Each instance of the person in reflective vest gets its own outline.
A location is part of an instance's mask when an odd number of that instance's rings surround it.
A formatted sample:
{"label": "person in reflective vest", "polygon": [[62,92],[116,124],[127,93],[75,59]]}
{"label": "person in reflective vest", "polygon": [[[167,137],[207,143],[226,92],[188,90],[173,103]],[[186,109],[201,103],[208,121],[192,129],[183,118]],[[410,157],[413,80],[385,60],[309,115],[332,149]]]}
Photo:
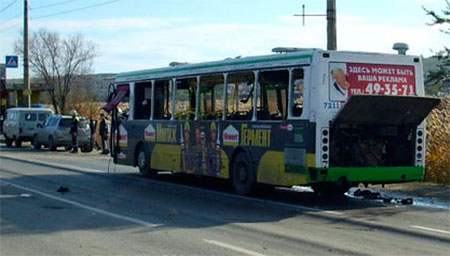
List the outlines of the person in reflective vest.
{"label": "person in reflective vest", "polygon": [[70,115],[71,113],[72,119],[72,120],[70,128],[70,133],[72,137],[72,149],[71,153],[78,153],[78,137],[77,139],[78,133],[78,129],[80,118],[79,120],[78,114],[76,110],[71,110]]}

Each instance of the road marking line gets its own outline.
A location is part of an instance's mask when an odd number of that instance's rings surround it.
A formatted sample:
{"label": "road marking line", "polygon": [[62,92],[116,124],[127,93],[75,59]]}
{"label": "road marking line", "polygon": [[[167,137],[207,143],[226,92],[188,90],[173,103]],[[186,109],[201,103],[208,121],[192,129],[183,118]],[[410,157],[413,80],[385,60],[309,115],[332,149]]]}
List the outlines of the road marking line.
{"label": "road marking line", "polygon": [[270,203],[276,205],[284,206],[292,208],[297,208],[302,210],[306,210],[313,211],[320,213],[324,213],[336,215],[343,215],[343,213],[335,211],[324,210],[319,208],[315,208],[297,205],[293,205],[286,203],[278,202],[269,200],[265,200],[257,199],[257,201],[265,202]]}
{"label": "road marking line", "polygon": [[203,239],[204,242],[215,245],[221,247],[239,252],[250,255],[255,256],[267,256],[263,254],[262,254],[249,250],[243,248],[228,244],[213,240],[211,240]]}
{"label": "road marking line", "polygon": [[39,160],[34,158],[24,159],[21,158],[8,155],[9,156],[0,156],[1,159],[1,157],[12,160],[21,161],[33,164],[50,165],[57,168],[74,169],[80,171],[86,172],[101,173],[106,173],[106,171],[102,171],[100,170],[87,168],[71,166],[71,165],[62,164],[51,162]]}
{"label": "road marking line", "polygon": [[157,227],[163,225],[161,224],[155,224],[143,221],[133,218],[113,213],[93,207],[82,204],[71,200],[58,197],[35,189],[29,188],[13,183],[0,180],[0,183],[9,185],[14,187],[46,197],[59,201],[79,207],[88,210],[105,215],[115,218],[127,221],[148,227]]}
{"label": "road marking line", "polygon": [[430,231],[441,233],[448,234],[450,234],[450,231],[441,230],[437,229],[431,228],[420,226],[415,226],[411,225],[413,226],[409,226],[413,228],[420,229]]}
{"label": "road marking line", "polygon": [[[224,196],[242,199],[244,200],[253,201],[286,207],[293,208],[305,211],[313,211],[319,213],[323,213],[335,215],[344,215],[343,213],[336,211],[323,210],[323,209],[291,204],[288,203],[278,202],[270,200],[254,198],[243,196],[222,192],[210,190],[207,190],[208,192]],[[107,172],[94,169],[85,168],[72,166],[50,162],[33,159],[32,161],[27,159],[23,159],[16,157],[8,155],[9,156],[0,156],[0,158],[5,157],[3,158],[19,161],[25,162],[33,164],[38,163],[55,167],[56,168],[60,168],[71,169],[75,171],[82,172],[103,173]],[[168,184],[192,190],[199,191],[205,191],[205,189],[188,186],[186,185],[169,183],[160,181],[153,180],[150,182],[167,185]],[[142,180],[134,177],[127,177],[129,178],[136,179],[141,181]]]}

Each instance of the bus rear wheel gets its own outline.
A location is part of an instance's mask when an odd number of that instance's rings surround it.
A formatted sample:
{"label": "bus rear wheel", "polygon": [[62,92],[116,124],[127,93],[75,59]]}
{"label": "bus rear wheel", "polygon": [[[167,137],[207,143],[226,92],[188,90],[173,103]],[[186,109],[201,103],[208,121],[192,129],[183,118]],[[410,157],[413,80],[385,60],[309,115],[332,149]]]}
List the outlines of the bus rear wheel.
{"label": "bus rear wheel", "polygon": [[248,195],[254,192],[256,185],[256,180],[252,169],[250,159],[249,161],[248,157],[246,153],[242,152],[237,155],[237,156],[233,164],[232,180],[234,188],[237,194],[242,195]]}
{"label": "bus rear wheel", "polygon": [[141,174],[147,177],[156,177],[157,173],[155,170],[151,169],[150,162],[150,154],[149,150],[147,146],[144,145],[140,147],[139,152],[137,158],[137,165]]}

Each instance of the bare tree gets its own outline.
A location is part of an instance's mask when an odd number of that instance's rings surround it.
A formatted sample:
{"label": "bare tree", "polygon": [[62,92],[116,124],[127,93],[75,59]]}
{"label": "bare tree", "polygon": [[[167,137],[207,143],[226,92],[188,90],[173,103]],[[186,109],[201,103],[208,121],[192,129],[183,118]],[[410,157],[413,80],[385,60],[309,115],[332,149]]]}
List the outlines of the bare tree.
{"label": "bare tree", "polygon": [[[427,79],[426,83],[430,83],[439,88],[439,90],[450,91],[448,83],[444,83],[444,81],[450,81],[450,48],[448,48],[448,45],[444,45],[444,50],[437,52],[434,57],[440,62],[438,70],[429,71],[427,75]],[[442,10],[442,14],[436,13],[435,11],[429,10],[423,7],[427,15],[431,16],[433,22],[427,25],[431,25],[429,26],[439,25],[442,27],[441,31],[449,36],[450,36],[450,1],[446,0],[446,9]]]}
{"label": "bare tree", "polygon": [[[69,94],[77,83],[77,80],[91,72],[94,58],[99,55],[97,47],[93,42],[85,40],[83,35],[79,33],[72,34],[63,39],[58,32],[52,32],[42,28],[29,37],[29,59],[33,74],[41,79],[46,83],[53,86],[54,90],[50,90],[50,98],[57,114],[66,112],[66,105]],[[15,51],[19,54],[23,54],[23,37],[15,42]]]}

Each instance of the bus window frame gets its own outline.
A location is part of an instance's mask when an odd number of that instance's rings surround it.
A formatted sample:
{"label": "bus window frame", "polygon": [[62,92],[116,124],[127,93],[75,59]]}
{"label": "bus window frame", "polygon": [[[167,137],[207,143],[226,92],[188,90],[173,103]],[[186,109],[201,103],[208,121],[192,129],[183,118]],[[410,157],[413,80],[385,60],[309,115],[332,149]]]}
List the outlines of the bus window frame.
{"label": "bus window frame", "polygon": [[152,88],[151,93],[151,105],[150,103],[151,111],[149,120],[151,121],[155,120],[153,119],[154,113],[154,106],[155,102],[154,104],[155,87],[155,80],[151,80],[151,84]]}
{"label": "bus window frame", "polygon": [[[174,98],[176,98],[176,93],[174,93],[174,88],[177,86],[174,86],[174,85],[176,78],[160,78],[162,79],[158,79],[152,80],[152,111],[151,118],[153,118],[149,120],[176,120],[171,118],[175,118],[173,112],[175,108],[175,105]],[[155,102],[154,97],[155,99],[156,82],[167,81],[169,82],[168,92],[169,90],[169,96],[167,99],[169,99],[172,104],[170,108],[171,113],[168,113],[172,116],[168,119],[164,119],[166,118],[160,119],[155,119],[154,114]],[[165,96],[164,94],[164,99],[166,99],[166,94]],[[165,110],[165,106],[164,105],[163,110],[164,111]],[[163,115],[164,117],[164,112]]]}
{"label": "bus window frame", "polygon": [[[252,106],[253,109],[256,109],[256,102],[258,91],[257,87],[258,88],[257,84],[259,83],[256,79],[258,78],[254,75],[260,70],[240,70],[238,71],[226,73],[227,75],[226,80],[224,77],[224,94],[227,96],[224,96],[224,108],[228,109],[228,96],[227,98],[228,92],[228,76],[231,76],[236,74],[247,73],[251,73],[253,74],[254,84]],[[249,121],[253,122],[256,121],[256,111],[252,111],[255,113],[252,113],[252,118],[248,120],[239,120],[227,119],[227,113],[228,111],[224,110],[223,113],[222,120],[231,121],[231,122],[236,121],[240,122],[245,121]],[[239,86],[239,84],[235,84],[235,86]]]}
{"label": "bus window frame", "polygon": [[227,84],[228,86],[228,73],[223,73],[224,80],[223,93],[222,104],[223,102],[223,108],[221,120],[224,121],[226,120],[227,113],[228,107]]}
{"label": "bus window frame", "polygon": [[[179,80],[192,79],[196,79],[197,84],[196,85],[196,96],[195,111],[195,115],[193,120],[196,121],[198,120],[198,97],[199,84],[200,76],[187,76],[185,77],[179,77],[173,78],[173,83],[175,86],[176,90],[172,90],[173,98],[174,96],[175,101],[173,101],[174,108],[176,109],[176,107],[175,107],[178,101],[177,94],[178,89],[177,82]],[[173,120],[177,120],[176,118]],[[170,120],[172,120],[171,118]]]}
{"label": "bus window frame", "polygon": [[[201,99],[198,97],[201,97],[200,89],[201,87],[201,82],[202,84],[201,78],[204,77],[222,76],[223,82],[223,93],[226,94],[227,90],[227,83],[228,73],[223,72],[221,73],[211,73],[205,74],[202,76],[198,76],[197,85],[198,85],[197,90],[197,100],[196,98],[197,103],[196,114],[198,113],[195,120],[202,120],[206,121],[206,119],[200,119],[199,115],[200,113],[201,103]],[[225,121],[226,115],[226,111],[224,108],[222,111],[222,115],[220,119],[212,119],[208,121]],[[226,101],[225,103],[226,96],[223,96],[221,100],[222,100],[223,108],[227,107]]]}
{"label": "bus window frame", "polygon": [[200,95],[201,95],[200,91],[201,83],[201,76],[199,75],[200,76],[196,76],[197,80],[196,97],[196,105],[195,116],[194,120],[197,121],[199,120],[199,112],[201,105]]}
{"label": "bus window frame", "polygon": [[172,80],[172,89],[171,91],[172,95],[170,95],[172,98],[171,115],[170,120],[173,121],[175,120],[176,100],[177,91],[176,80],[178,78],[172,78],[168,80]]}
{"label": "bus window frame", "polygon": [[[287,109],[290,101],[290,86],[289,88],[291,81],[291,69],[295,69],[296,68],[287,67],[283,67],[281,68],[270,68],[257,70],[259,71],[258,80],[260,79],[261,73],[265,72],[282,71],[287,71],[288,73],[289,78],[288,79],[288,91],[286,97],[286,107]],[[288,120],[289,118],[290,111],[286,110],[287,111],[288,111],[285,119],[277,120],[255,119],[258,121],[265,122],[284,122]],[[260,86],[260,82],[258,81],[258,89],[259,87],[258,93],[258,97],[260,97],[262,93],[262,87]],[[256,103],[255,110],[257,105]]]}
{"label": "bus window frame", "polygon": [[[259,121],[266,122],[294,120],[308,120],[309,100],[311,91],[309,79],[310,66],[306,65],[304,66],[270,68],[250,70],[245,71],[225,72],[214,74],[210,73],[201,75],[184,77],[172,77],[155,80],[156,79],[150,80],[152,88],[151,91],[151,112],[148,120],[155,120],[155,98],[156,81],[170,81],[169,90],[172,94],[168,96],[172,101],[170,121],[175,121],[176,119],[174,114],[176,109],[177,97],[177,90],[176,81],[184,79],[195,78],[197,83],[196,86],[196,104],[194,121],[199,121],[200,117],[199,112],[201,103],[200,98],[201,78],[204,77],[216,75],[222,75],[224,84],[223,89],[223,96],[222,101],[223,105],[223,109],[221,118],[216,120],[225,121],[243,121],[227,119],[228,109],[228,96],[229,76],[234,74],[245,73],[252,73],[254,81],[254,93],[252,101],[252,106],[253,110],[257,109],[258,98],[261,96],[261,85],[259,80],[262,72],[279,71],[288,71],[289,75],[288,82],[289,80],[287,98],[287,115],[286,119],[280,120],[258,120],[256,111],[253,111],[251,119],[247,120],[252,122]],[[293,101],[292,93],[293,73],[295,69],[302,69],[303,71],[304,90],[307,92],[303,94],[304,99],[303,110],[301,116],[293,116],[292,111]],[[128,120],[135,120],[134,116],[135,110],[135,91],[136,81],[129,82],[130,90],[130,106]],[[142,83],[146,81],[138,81]]]}
{"label": "bus window frame", "polygon": [[[309,107],[311,95],[311,89],[312,89],[310,81],[310,74],[311,70],[309,64],[304,66],[297,66],[288,68],[289,72],[289,77],[288,100],[288,115],[286,120],[309,120]],[[302,114],[299,116],[295,116],[292,114],[293,100],[292,95],[293,75],[293,71],[296,69],[303,69],[303,83],[304,87],[303,100],[303,105]]]}
{"label": "bus window frame", "polygon": [[129,85],[130,90],[129,107],[128,120],[134,120],[134,116],[135,100],[135,90],[136,82],[130,82]]}
{"label": "bus window frame", "polygon": [[[134,84],[133,96],[131,96],[131,89],[130,90],[130,97],[133,97],[133,115],[132,119],[130,119],[131,115],[130,115],[128,120],[153,120],[153,115],[154,111],[153,107],[154,101],[153,103],[154,95],[154,81],[156,80],[143,80],[141,81],[137,81],[133,82]],[[134,104],[136,103],[135,92],[137,84],[143,84],[147,83],[150,82],[151,86],[151,94],[150,103],[148,107],[150,107],[150,114],[148,119],[137,119],[135,116],[136,111],[135,110],[135,106]],[[130,112],[131,110],[131,103],[132,105],[131,98],[130,99]],[[131,82],[129,87],[132,88],[131,86]]]}
{"label": "bus window frame", "polygon": [[255,122],[253,121],[257,121],[257,101],[261,94],[260,89],[259,76],[260,78],[260,70],[255,70],[253,71],[254,75],[254,78],[255,84],[253,100],[253,104],[252,109],[253,107],[252,117],[250,121]]}

